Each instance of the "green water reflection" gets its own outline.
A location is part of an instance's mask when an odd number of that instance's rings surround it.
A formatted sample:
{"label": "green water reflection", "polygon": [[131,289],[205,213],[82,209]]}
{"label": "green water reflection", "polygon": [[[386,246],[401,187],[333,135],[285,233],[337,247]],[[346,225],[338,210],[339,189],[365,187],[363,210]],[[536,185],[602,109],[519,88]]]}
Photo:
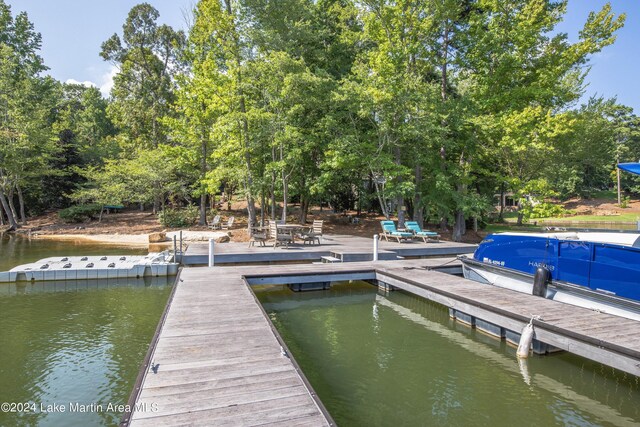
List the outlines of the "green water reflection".
{"label": "green water reflection", "polygon": [[[65,406],[67,412],[33,413],[0,413],[0,426],[40,425],[45,426],[79,426],[116,425],[120,417],[119,411],[107,409],[109,403],[119,405],[126,403],[141,364],[169,295],[175,277],[161,278],[23,283],[0,283],[0,402],[34,402],[39,410],[41,405],[59,404]],[[81,254],[130,254],[142,251],[99,245],[70,245],[58,242],[37,242],[1,240],[3,269],[49,256]],[[70,413],[70,403],[91,404],[103,404],[103,410],[84,413]]]}
{"label": "green water reflection", "polygon": [[640,379],[566,353],[543,357],[534,357],[519,365],[514,349],[499,341],[451,321],[445,308],[401,292],[378,294],[373,286],[360,283],[335,286],[329,291],[295,293],[281,287],[255,290],[260,300],[326,407],[340,426],[413,426],[454,425],[458,426],[571,425],[579,426],[636,425],[640,422]]}
{"label": "green water reflection", "polygon": [[149,252],[146,248],[134,247],[121,247],[113,245],[98,244],[79,240],[77,241],[62,241],[39,239],[30,239],[23,236],[6,233],[0,233],[0,271],[7,271],[16,266],[37,261],[41,259],[53,256],[100,255],[114,255],[118,254],[127,255],[145,255]]}

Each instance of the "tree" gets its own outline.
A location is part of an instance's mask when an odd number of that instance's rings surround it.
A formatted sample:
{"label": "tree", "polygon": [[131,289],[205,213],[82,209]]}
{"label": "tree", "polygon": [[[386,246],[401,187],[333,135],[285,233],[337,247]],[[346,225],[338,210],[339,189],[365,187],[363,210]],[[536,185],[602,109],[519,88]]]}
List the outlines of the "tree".
{"label": "tree", "polygon": [[217,136],[226,140],[228,145],[233,145],[239,153],[244,164],[243,176],[244,192],[247,201],[248,223],[249,228],[255,223],[256,215],[254,192],[253,143],[251,139],[246,103],[244,75],[246,70],[246,60],[251,50],[243,45],[242,30],[242,10],[230,0],[224,0],[224,4],[216,0],[203,0],[198,3],[195,13],[195,22],[190,35],[191,40],[199,46],[199,53],[194,61],[194,77],[213,81],[216,96],[209,101],[213,104],[209,108],[216,110],[221,109],[224,113],[216,124]]}
{"label": "tree", "polygon": [[501,181],[507,181],[514,190],[521,193],[527,182],[542,177],[546,160],[554,155],[559,140],[570,133],[575,122],[566,109],[579,98],[583,90],[582,83],[588,69],[584,67],[590,54],[596,53],[615,40],[615,33],[623,24],[625,15],[614,16],[608,4],[599,12],[590,14],[577,43],[570,44],[565,33],[550,35],[566,10],[566,1],[520,0],[506,3],[498,0],[479,1],[470,15],[467,48],[463,61],[465,69],[459,71],[476,112],[472,120],[476,132],[488,151],[483,157],[498,169]]}
{"label": "tree", "polygon": [[173,100],[174,81],[173,76],[180,70],[179,54],[185,42],[183,32],[174,30],[168,25],[157,25],[158,11],[146,2],[132,8],[123,27],[122,40],[116,33],[103,43],[100,55],[106,60],[113,62],[120,69],[115,78],[111,95],[113,100],[109,107],[109,115],[125,137],[125,144],[130,148],[152,148],[168,141],[160,120],[170,113],[170,107]]}
{"label": "tree", "polygon": [[[53,173],[48,161],[56,152],[56,146],[51,143],[50,136],[54,107],[54,81],[50,78],[44,78],[39,75],[46,69],[38,53],[41,43],[41,35],[36,32],[26,13],[20,13],[14,18],[11,14],[10,7],[0,0],[0,207],[0,217],[3,210],[12,229],[19,227],[16,219],[19,214],[22,223],[26,223],[25,202],[25,188],[36,193],[39,188],[37,184],[40,177]],[[19,204],[19,212],[14,205],[14,191],[17,195]]]}
{"label": "tree", "polygon": [[68,197],[85,180],[77,171],[82,168],[101,165],[106,159],[115,157],[117,153],[117,148],[114,141],[115,129],[106,114],[107,101],[102,98],[97,88],[74,84],[62,84],[57,87],[56,121],[53,125],[53,132],[57,138],[55,142],[59,154],[51,160],[50,166],[56,173],[44,178],[43,185],[51,190],[42,195],[41,200],[47,207],[65,208],[69,202]]}
{"label": "tree", "polygon": [[[120,70],[114,79],[114,86],[111,94],[112,100],[107,109],[109,117],[118,128],[118,141],[122,149],[122,155],[130,158],[148,156],[146,150],[158,147],[169,142],[163,120],[172,114],[175,84],[174,77],[181,69],[180,55],[185,43],[185,34],[181,31],[175,31],[168,25],[157,25],[158,11],[146,2],[132,8],[123,27],[122,39],[116,34],[103,43],[100,55],[118,66]],[[157,198],[153,203],[154,213],[163,201]],[[151,192],[157,195],[162,194],[162,188],[155,188]]]}

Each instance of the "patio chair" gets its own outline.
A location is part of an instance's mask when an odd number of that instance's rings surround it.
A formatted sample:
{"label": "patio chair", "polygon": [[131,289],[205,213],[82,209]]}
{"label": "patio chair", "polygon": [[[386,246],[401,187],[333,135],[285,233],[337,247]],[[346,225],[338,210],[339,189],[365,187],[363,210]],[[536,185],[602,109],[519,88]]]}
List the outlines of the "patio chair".
{"label": "patio chair", "polygon": [[284,243],[285,247],[288,248],[289,243],[293,243],[293,236],[291,233],[283,232],[278,229],[277,221],[269,220],[269,239],[274,241],[274,246],[273,244],[274,250],[278,244]]}
{"label": "patio chair", "polygon": [[313,244],[316,240],[319,246],[321,243],[320,239],[324,233],[322,231],[323,227],[323,220],[314,220],[310,231],[304,232],[299,236],[303,239],[303,244],[308,243]]}
{"label": "patio chair", "polygon": [[418,223],[415,221],[406,221],[405,225],[407,229],[413,232],[415,238],[422,238],[423,242],[427,243],[428,241],[432,240],[439,241],[441,236],[436,232],[426,230],[422,230]]}
{"label": "patio chair", "polygon": [[232,216],[230,217],[229,217],[226,224],[222,224],[222,229],[225,230],[230,230],[232,227],[236,217]]}
{"label": "patio chair", "polygon": [[400,244],[402,240],[408,241],[409,239],[413,239],[414,234],[412,232],[398,231],[394,222],[395,221],[380,221],[383,232],[382,233],[382,237],[383,235],[388,242],[389,237],[396,238]]}
{"label": "patio chair", "polygon": [[266,242],[268,239],[268,228],[258,227],[252,227],[250,231],[250,236],[249,247],[252,247],[257,242],[262,246],[266,246]]}
{"label": "patio chair", "polygon": [[221,219],[220,215],[215,215],[212,221],[210,222],[209,227],[210,228],[216,230],[222,229],[221,228]]}

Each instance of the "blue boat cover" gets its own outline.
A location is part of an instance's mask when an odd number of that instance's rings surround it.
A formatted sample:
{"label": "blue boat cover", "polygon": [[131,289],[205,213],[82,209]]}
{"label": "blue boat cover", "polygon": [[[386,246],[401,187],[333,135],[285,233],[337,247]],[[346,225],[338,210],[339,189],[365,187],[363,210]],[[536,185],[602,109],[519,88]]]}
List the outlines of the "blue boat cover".
{"label": "blue boat cover", "polygon": [[640,163],[630,162],[632,163],[620,163],[616,166],[620,169],[634,174],[639,174],[640,176]]}

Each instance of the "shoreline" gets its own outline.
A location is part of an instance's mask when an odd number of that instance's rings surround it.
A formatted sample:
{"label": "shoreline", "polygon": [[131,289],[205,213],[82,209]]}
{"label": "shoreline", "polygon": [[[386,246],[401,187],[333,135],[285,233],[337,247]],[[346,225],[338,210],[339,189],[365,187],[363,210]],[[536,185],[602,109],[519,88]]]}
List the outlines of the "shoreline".
{"label": "shoreline", "polygon": [[[151,246],[172,246],[174,235],[179,241],[180,235],[180,231],[173,231],[171,232],[166,232],[167,240],[159,242],[149,242],[149,234],[38,234],[24,235],[32,239],[68,241],[82,241],[90,243],[106,244],[124,246],[148,247]],[[227,232],[213,231],[209,232],[203,231],[196,231],[182,230],[183,242],[188,242],[207,241],[212,238],[217,240],[229,236]]]}
{"label": "shoreline", "polygon": [[[90,243],[108,244],[126,246],[149,246],[148,234],[137,235],[131,234],[113,235],[115,234],[33,234],[27,237],[33,239],[67,241],[84,241]],[[168,242],[160,242],[156,244],[168,244],[172,242],[166,241]]]}

